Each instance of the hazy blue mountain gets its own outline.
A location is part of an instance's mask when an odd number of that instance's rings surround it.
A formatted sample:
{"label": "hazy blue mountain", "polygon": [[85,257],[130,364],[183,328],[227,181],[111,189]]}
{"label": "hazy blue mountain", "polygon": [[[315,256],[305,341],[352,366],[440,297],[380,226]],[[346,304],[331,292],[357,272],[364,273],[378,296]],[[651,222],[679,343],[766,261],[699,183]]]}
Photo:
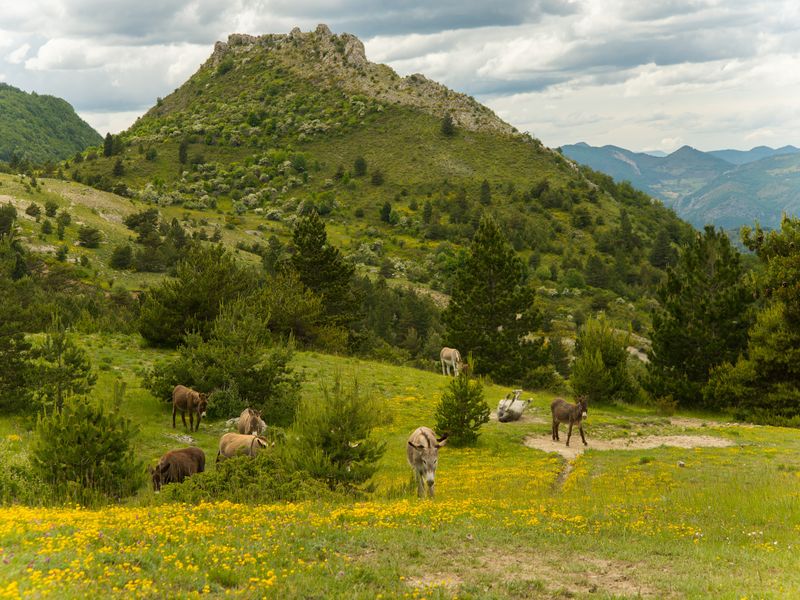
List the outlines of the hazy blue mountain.
{"label": "hazy blue mountain", "polygon": [[718,150],[707,152],[711,155],[736,165],[741,165],[756,161],[773,156],[800,153],[800,149],[790,145],[775,149],[765,146],[758,146],[746,151],[728,149],[724,150]]}
{"label": "hazy blue mountain", "polygon": [[752,225],[756,220],[764,227],[778,228],[782,213],[797,216],[800,212],[800,153],[776,155],[742,165],[721,175],[697,191],[680,199],[674,206],[679,215],[698,227],[710,223],[729,229],[737,229],[745,224]]}
{"label": "hazy blue mountain", "polygon": [[638,153],[616,146],[594,147],[584,143],[561,147],[565,156],[611,176],[618,181],[627,180],[634,186],[662,200],[666,205],[674,208],[678,215],[698,227],[710,223],[729,229],[735,229],[758,220],[764,226],[775,227],[779,224],[782,212],[797,214],[800,203],[800,149],[790,145],[775,149],[763,145],[747,151],[723,150],[704,152],[685,146],[666,156],[656,156],[652,153]]}

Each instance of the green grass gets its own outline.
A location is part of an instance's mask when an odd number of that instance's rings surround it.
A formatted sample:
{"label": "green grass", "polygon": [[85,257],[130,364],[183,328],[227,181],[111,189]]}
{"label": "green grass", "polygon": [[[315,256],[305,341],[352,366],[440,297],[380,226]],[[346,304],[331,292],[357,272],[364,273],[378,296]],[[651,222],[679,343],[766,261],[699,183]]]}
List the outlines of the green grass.
{"label": "green grass", "polygon": [[[211,503],[193,507],[154,504],[149,488],[119,507],[89,510],[6,507],[0,525],[0,597],[51,593],[68,599],[87,596],[191,597],[205,593],[240,597],[439,598],[686,598],[788,598],[800,594],[795,558],[800,531],[800,432],[784,428],[709,425],[693,431],[639,407],[591,407],[586,431],[590,449],[572,462],[572,471],[563,479],[564,460],[526,447],[521,442],[526,435],[549,437],[548,408],[552,395],[536,393],[527,420],[510,424],[487,423],[475,448],[441,450],[435,501],[418,501],[410,487],[404,449],[408,433],[420,424],[433,425],[433,410],[447,380],[438,373],[315,353],[299,352],[294,365],[304,376],[302,394],[320,397],[320,384],[338,373],[346,379],[356,377],[382,402],[385,419],[375,434],[387,442],[387,452],[374,479],[378,489],[367,502],[335,501],[253,506]],[[180,424],[173,431],[169,404],[151,397],[141,386],[139,374],[166,353],[143,348],[138,336],[83,336],[82,340],[99,372],[97,395],[109,397],[116,377],[128,382],[124,408],[140,429],[136,454],[150,464],[165,450],[183,446],[170,435],[185,432]],[[677,435],[685,432],[730,438],[731,448],[593,451],[591,441],[640,434]],[[0,418],[0,436],[23,452],[30,439],[24,419]],[[204,422],[194,437],[207,454],[211,470],[222,422]],[[508,389],[488,384],[485,394],[492,408]]]}

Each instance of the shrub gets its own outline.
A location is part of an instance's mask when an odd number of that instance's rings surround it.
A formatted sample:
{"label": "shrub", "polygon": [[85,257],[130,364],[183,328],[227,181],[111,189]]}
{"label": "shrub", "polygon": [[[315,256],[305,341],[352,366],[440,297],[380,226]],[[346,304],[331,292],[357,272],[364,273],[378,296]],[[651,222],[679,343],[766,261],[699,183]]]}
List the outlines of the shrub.
{"label": "shrub", "polygon": [[590,403],[620,400],[632,401],[638,398],[637,387],[629,373],[627,363],[628,355],[626,348],[629,342],[629,335],[616,331],[602,314],[597,318],[588,320],[579,333],[576,343],[576,359],[573,365],[570,382],[575,394],[588,396]]}
{"label": "shrub", "polygon": [[463,370],[448,384],[448,388],[442,396],[436,408],[435,416],[436,420],[436,431],[449,435],[448,442],[455,446],[463,446],[475,444],[479,436],[478,429],[489,420],[490,409],[484,397],[483,386],[480,380],[472,379],[469,374],[472,369],[472,360],[470,356],[468,368]]}
{"label": "shrub", "polygon": [[109,263],[112,268],[118,270],[123,270],[131,267],[133,260],[133,250],[131,246],[127,244],[124,245],[116,246],[113,251]]}
{"label": "shrub", "polygon": [[13,435],[0,439],[0,504],[22,503],[27,504],[33,504],[40,503],[47,499],[47,491],[40,479],[33,473],[28,454],[20,450],[20,436]]}
{"label": "shrub", "polygon": [[[180,502],[195,503],[212,501],[216,502],[225,500],[238,503],[270,503],[282,501],[295,501],[325,499],[334,497],[326,484],[309,477],[308,473],[295,470],[285,456],[285,451],[279,446],[261,452],[254,458],[244,456],[232,458],[218,464],[215,469],[190,477],[180,484],[172,484],[165,486],[159,498],[159,502]],[[213,458],[207,457],[207,465]]]}
{"label": "shrub", "polygon": [[134,493],[141,485],[144,473],[142,464],[136,461],[132,442],[136,432],[129,419],[122,414],[118,407],[107,409],[102,402],[94,401],[86,397],[68,399],[61,412],[43,413],[39,416],[31,451],[32,470],[47,485],[51,488],[56,498],[87,504],[94,504],[102,500],[117,499]]}
{"label": "shrub", "polygon": [[38,219],[41,214],[41,207],[37,204],[35,202],[31,202],[26,209],[25,212],[28,215]]}
{"label": "shrub", "polygon": [[385,443],[371,438],[372,429],[379,424],[384,408],[379,406],[374,398],[362,392],[356,379],[347,389],[342,383],[341,376],[337,375],[330,386],[323,383],[321,387],[322,398],[305,397],[301,400],[297,418],[291,430],[289,451],[296,471],[305,471],[311,476],[326,483],[330,489],[356,490],[370,479],[377,469],[377,464],[385,450]]}
{"label": "shrub", "polygon": [[366,160],[362,157],[357,157],[354,162],[354,175],[358,177],[365,175],[367,171],[367,165]]}
{"label": "shrub", "polygon": [[48,235],[52,233],[53,229],[51,221],[47,219],[46,219],[42,222],[41,229],[41,233],[44,235]]}
{"label": "shrub", "polygon": [[89,226],[80,226],[78,233],[78,238],[82,246],[89,248],[98,248],[102,239],[102,234],[99,229]]}
{"label": "shrub", "polygon": [[44,205],[45,209],[45,213],[47,217],[55,218],[58,208],[58,204],[51,200],[47,200]]}

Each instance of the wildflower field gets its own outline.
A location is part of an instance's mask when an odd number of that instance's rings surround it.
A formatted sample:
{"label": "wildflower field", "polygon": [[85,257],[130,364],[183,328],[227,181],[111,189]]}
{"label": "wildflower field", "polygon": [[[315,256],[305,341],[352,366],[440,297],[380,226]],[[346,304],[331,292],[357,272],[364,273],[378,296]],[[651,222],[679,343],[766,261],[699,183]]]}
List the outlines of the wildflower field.
{"label": "wildflower field", "polygon": [[[160,503],[149,488],[119,505],[101,508],[4,506],[0,510],[0,598],[177,598],[227,596],[245,598],[800,598],[800,431],[729,424],[721,417],[669,419],[635,407],[591,407],[586,428],[589,450],[568,463],[561,456],[524,447],[525,436],[549,437],[548,406],[553,396],[534,393],[531,409],[521,422],[501,424],[493,420],[484,427],[477,447],[441,449],[434,502],[414,498],[405,457],[406,436],[419,424],[433,425],[433,410],[447,380],[440,374],[311,353],[298,353],[295,365],[305,374],[304,393],[319,394],[318,382],[337,372],[358,376],[382,401],[387,417],[375,434],[387,442],[387,450],[375,479],[376,491],[365,501],[321,501],[259,505],[214,502],[192,505]],[[108,389],[117,377],[129,382],[125,405],[140,427],[138,452],[147,464],[180,443],[172,436],[170,407],[142,390],[139,374],[159,353],[141,350],[134,337],[93,337],[85,341],[100,369],[99,390]],[[660,435],[698,434],[727,439],[732,445],[720,448],[664,447],[635,450],[592,450],[593,441]],[[0,443],[6,451],[26,452],[30,425],[25,421],[0,418]],[[204,423],[194,437],[209,457],[209,470],[224,423]],[[487,385],[486,396],[492,408],[508,389]]]}

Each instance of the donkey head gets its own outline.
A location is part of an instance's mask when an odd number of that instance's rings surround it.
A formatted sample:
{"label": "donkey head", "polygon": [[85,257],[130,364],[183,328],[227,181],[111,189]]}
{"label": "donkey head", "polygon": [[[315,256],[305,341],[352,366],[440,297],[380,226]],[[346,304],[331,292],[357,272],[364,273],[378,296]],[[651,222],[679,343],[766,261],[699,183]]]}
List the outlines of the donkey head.
{"label": "donkey head", "polygon": [[208,394],[204,393],[198,393],[198,400],[196,408],[197,413],[202,416],[205,416],[208,404]]}
{"label": "donkey head", "polygon": [[576,397],[577,402],[577,406],[580,408],[581,420],[586,420],[588,412],[588,397],[585,395]]}
{"label": "donkey head", "polygon": [[414,448],[419,458],[418,467],[420,474],[430,487],[433,485],[435,480],[435,473],[438,463],[438,450],[446,444],[448,435],[444,435],[436,440],[436,444],[432,446],[428,446],[424,444],[420,444],[409,441],[408,444]]}

